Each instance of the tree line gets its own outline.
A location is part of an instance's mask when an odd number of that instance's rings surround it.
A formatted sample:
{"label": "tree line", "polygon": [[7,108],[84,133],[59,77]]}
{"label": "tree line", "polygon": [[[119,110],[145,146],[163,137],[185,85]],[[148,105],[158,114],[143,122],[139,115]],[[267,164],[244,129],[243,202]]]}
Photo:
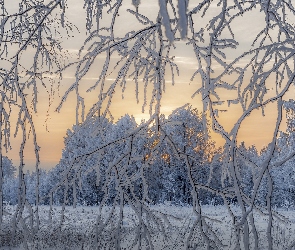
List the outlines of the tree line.
{"label": "tree line", "polygon": [[[176,110],[167,118],[161,116],[158,124],[154,123],[140,131],[132,140],[132,148],[130,153],[128,133],[141,127],[130,114],[122,117],[115,123],[108,119],[96,116],[86,123],[74,126],[68,130],[64,140],[65,146],[59,163],[49,171],[39,170],[40,187],[39,185],[40,204],[47,205],[51,204],[60,205],[65,201],[67,205],[83,205],[92,206],[99,205],[102,201],[108,204],[112,204],[117,194],[117,182],[124,183],[125,194],[133,193],[139,199],[143,199],[152,204],[159,204],[167,202],[177,205],[192,205],[192,182],[199,188],[198,193],[199,201],[203,204],[223,205],[225,201],[220,193],[229,192],[233,187],[232,179],[228,173],[224,172],[221,148],[217,148],[214,141],[210,138],[207,125],[202,122],[202,114],[190,106],[186,106]],[[271,174],[273,182],[272,206],[282,207],[294,205],[295,195],[295,161],[290,153],[294,147],[295,125],[294,113],[295,108],[294,101],[285,102],[285,108],[287,116],[287,130],[280,133],[272,162]],[[263,148],[259,153],[255,146],[247,147],[242,142],[238,149],[242,158],[237,159],[240,186],[244,195],[250,197],[253,192],[254,181],[260,170],[258,166],[268,154],[269,147]],[[8,158],[4,156],[2,160],[4,168],[4,182],[3,187],[4,201],[9,204],[14,205],[18,203],[18,179],[16,175],[16,168]],[[34,205],[36,201],[36,185],[37,175],[35,171],[24,174],[26,189],[26,196],[29,203]],[[256,201],[256,205],[266,205],[267,178],[262,178]],[[189,155],[191,169],[187,169],[184,157],[179,157],[179,153]],[[76,160],[80,155],[87,155],[87,152],[93,152],[81,162]],[[226,199],[230,202],[236,202],[236,197],[229,195]],[[97,152],[91,151],[103,145],[108,146]],[[115,165],[113,172],[109,173],[110,167]],[[159,134],[158,125],[163,130]],[[115,142],[111,146],[107,143],[111,141]],[[124,173],[118,180],[118,174]],[[278,164],[283,160],[284,165]],[[286,157],[290,158],[287,162]]]}

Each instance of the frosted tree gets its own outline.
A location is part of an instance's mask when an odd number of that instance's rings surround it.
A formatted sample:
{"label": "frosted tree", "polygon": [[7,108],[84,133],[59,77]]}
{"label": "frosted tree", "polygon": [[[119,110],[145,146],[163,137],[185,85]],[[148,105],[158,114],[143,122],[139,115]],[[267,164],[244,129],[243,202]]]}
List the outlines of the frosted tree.
{"label": "frosted tree", "polygon": [[8,157],[4,156],[3,158],[2,156],[2,169],[3,177],[2,190],[1,188],[3,200],[10,204],[16,205],[17,201],[17,197],[16,199],[17,193],[17,183],[15,173],[16,175],[16,168]]}
{"label": "frosted tree", "polygon": [[[4,153],[10,149],[10,143],[11,135],[21,137],[22,141],[19,146],[18,187],[18,204],[15,212],[11,219],[13,232],[14,234],[22,223],[24,230],[24,247],[28,249],[28,240],[39,230],[39,217],[38,212],[39,198],[39,147],[33,119],[33,114],[37,112],[39,91],[43,90],[48,93],[48,105],[50,106],[53,94],[53,74],[57,79],[56,84],[58,84],[58,77],[66,62],[67,54],[63,51],[56,34],[60,33],[61,28],[70,32],[71,26],[65,19],[65,1],[23,1],[21,0],[12,2],[0,1],[0,57],[1,63],[0,74],[1,78],[0,97],[0,170],[0,183],[1,189],[0,196],[0,227],[2,227],[3,209],[3,198],[2,194],[3,178],[3,163],[1,160]],[[36,200],[34,209],[26,199],[26,189],[24,175],[24,149],[28,140],[32,140],[34,145],[35,159],[36,184],[35,194]],[[23,212],[26,208],[30,214],[30,223],[25,223]],[[16,122],[12,124],[12,117],[17,117]]]}
{"label": "frosted tree", "polygon": [[3,178],[10,178],[15,176],[16,168],[13,164],[11,160],[7,157],[6,156],[2,157],[3,176]]}
{"label": "frosted tree", "polygon": [[272,173],[274,180],[274,203],[279,206],[284,206],[288,207],[293,205],[294,195],[294,154],[295,156],[294,147],[294,122],[295,118],[294,114],[295,109],[294,100],[290,100],[285,102],[284,103],[284,109],[286,110],[287,126],[286,131],[280,131],[279,135],[277,139],[276,147],[273,158],[271,162],[272,169]]}
{"label": "frosted tree", "polygon": [[[96,133],[103,133],[105,119],[113,119],[110,109],[115,91],[121,90],[123,97],[131,79],[135,84],[135,94],[138,102],[143,101],[142,110],[149,109],[150,119],[122,134],[110,136],[108,140],[86,152],[77,151],[55,190],[63,186],[62,215],[60,219],[60,231],[65,220],[64,214],[69,188],[72,187],[74,205],[76,201],[76,186],[81,180],[78,170],[94,155],[101,154],[110,148],[120,148],[122,154],[116,158],[110,159],[106,168],[107,177],[104,192],[108,194],[113,191],[113,207],[106,219],[99,214],[93,231],[94,237],[91,247],[98,248],[105,243],[108,248],[120,249],[123,238],[124,205],[128,203],[136,214],[137,221],[132,247],[153,249],[153,229],[165,234],[167,215],[159,214],[151,209],[146,193],[147,188],[143,168],[147,168],[153,155],[165,143],[171,147],[176,157],[184,160],[192,190],[193,210],[196,218],[187,238],[187,248],[224,249],[225,243],[216,234],[210,225],[211,220],[203,214],[199,198],[200,190],[205,189],[221,197],[232,219],[233,237],[230,247],[234,249],[259,249],[263,237],[267,239],[269,249],[276,249],[272,236],[274,222],[286,220],[273,210],[272,198],[274,181],[271,175],[283,114],[283,106],[286,95],[294,85],[294,26],[292,22],[295,12],[292,2],[283,0],[271,1],[229,1],[225,0],[217,1],[159,0],[153,16],[146,15],[140,1],[135,0],[125,9],[127,1],[117,0],[83,1],[86,14],[86,29],[88,36],[84,42],[78,61],[67,61],[57,34],[64,30],[69,34],[73,27],[66,19],[68,1],[64,0],[46,1],[15,1],[14,9],[5,1],[0,1],[1,10],[0,21],[1,91],[0,114],[1,145],[0,158],[10,146],[11,129],[22,136],[19,153],[19,177],[18,205],[12,220],[14,232],[22,225],[25,249],[40,228],[38,208],[39,202],[39,147],[32,117],[37,110],[39,92],[41,88],[48,92],[50,106],[54,89],[58,88],[64,67],[76,66],[75,80],[62,97],[58,112],[72,91],[76,94],[76,125],[92,123],[93,117],[99,116]],[[201,95],[203,110],[203,125],[210,124],[213,131],[220,134],[225,141],[223,154],[216,154],[215,159],[222,159],[220,182],[224,188],[218,189],[204,183],[196,183],[192,173],[193,161],[190,155],[174,141],[164,129],[167,122],[174,126],[180,125],[161,116],[161,100],[167,86],[167,74],[171,75],[172,84],[179,70],[172,53],[182,39],[186,40],[186,46],[190,47],[196,58],[195,72],[190,80],[201,81],[201,86],[193,96]],[[253,161],[242,151],[237,142],[240,130],[247,117],[259,108],[262,114],[272,103],[277,105],[277,118],[270,145],[258,162]],[[36,202],[33,208],[27,200],[24,173],[24,149],[29,135],[34,139],[36,162]],[[265,21],[264,26],[256,33],[249,48],[242,47],[236,34],[235,23],[244,20],[246,15],[254,13],[257,8]],[[84,100],[80,90],[83,79],[94,66],[100,56],[105,60],[90,90],[98,92],[98,99],[86,115]],[[226,103],[230,107],[239,107],[242,112],[229,130],[225,130],[219,118],[225,110]],[[253,192],[246,193],[242,184],[240,169],[242,163],[250,165],[253,170]],[[136,144],[141,143],[142,133],[148,133],[150,127],[154,128],[152,132],[153,146],[149,157],[143,151],[137,151]],[[116,28],[122,13],[138,22],[138,28],[122,34]],[[265,236],[258,234],[254,216],[258,212],[268,217]],[[257,204],[259,190],[264,183],[266,188],[265,206]],[[142,182],[142,196],[135,193],[135,179]],[[287,156],[274,164],[279,166],[294,156],[292,149]],[[236,199],[239,213],[234,212],[229,203],[232,198]],[[3,196],[0,192],[0,226],[3,218]],[[23,63],[29,50],[34,55],[29,65]],[[0,161],[0,185],[3,186],[3,165]],[[100,241],[110,231],[112,237],[104,243]],[[23,215],[25,209],[30,213],[28,224]],[[11,121],[15,111],[18,118],[13,127]],[[139,88],[143,86],[143,100],[139,100]],[[129,167],[136,169],[136,175],[130,175]],[[109,86],[106,80],[111,76],[115,78]],[[230,93],[231,98],[223,98],[223,93]],[[107,195],[102,203],[106,204]],[[93,161],[93,168],[98,163]]]}

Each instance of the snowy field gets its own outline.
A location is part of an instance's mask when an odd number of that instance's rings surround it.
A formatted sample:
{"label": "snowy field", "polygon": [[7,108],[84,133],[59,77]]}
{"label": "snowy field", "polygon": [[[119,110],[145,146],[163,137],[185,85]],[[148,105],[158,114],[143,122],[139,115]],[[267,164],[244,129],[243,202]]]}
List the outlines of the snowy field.
{"label": "snowy field", "polygon": [[[52,223],[48,220],[49,210],[49,206],[41,206],[39,214],[40,214],[41,226],[39,231],[33,238],[27,235],[29,249],[95,249],[94,246],[99,249],[115,249],[114,242],[117,242],[118,236],[121,238],[120,249],[139,249],[138,245],[132,246],[133,240],[136,236],[136,229],[139,222],[134,212],[129,206],[125,206],[123,212],[123,220],[120,224],[120,232],[116,229],[118,228],[119,208],[116,208],[115,213],[111,216],[109,225],[103,230],[99,239],[95,235],[94,229],[97,223],[99,211],[98,207],[86,207],[80,206],[76,208],[66,207],[65,212],[65,220],[62,225],[60,223],[61,219],[61,207],[53,207],[52,218]],[[192,211],[192,207],[180,207],[167,205],[152,206],[153,214],[165,221],[166,238],[161,232],[159,228],[151,226],[152,231],[151,236],[154,245],[154,249],[186,249],[187,240],[194,224],[197,218]],[[231,225],[231,219],[226,209],[221,206],[202,206],[203,214],[206,218],[206,221],[225,246],[220,249],[234,249],[233,235],[234,231]],[[284,223],[275,219],[273,221],[273,249],[287,249],[295,239],[295,210],[279,210],[278,212],[287,218],[288,222]],[[11,235],[9,222],[14,211],[15,207],[11,206],[7,206],[0,241],[1,249],[26,249],[22,242],[23,236],[18,232],[13,236]],[[266,234],[265,234],[268,222],[268,217],[260,214],[254,214],[254,218],[260,239],[259,242],[259,249],[268,249]],[[190,242],[191,249],[205,249],[204,245],[199,235],[198,231],[195,230]],[[112,209],[105,206],[101,212],[101,221],[105,221]],[[140,249],[148,249],[143,240]],[[238,208],[233,206],[233,211],[238,214]],[[93,242],[99,242],[97,246]]]}

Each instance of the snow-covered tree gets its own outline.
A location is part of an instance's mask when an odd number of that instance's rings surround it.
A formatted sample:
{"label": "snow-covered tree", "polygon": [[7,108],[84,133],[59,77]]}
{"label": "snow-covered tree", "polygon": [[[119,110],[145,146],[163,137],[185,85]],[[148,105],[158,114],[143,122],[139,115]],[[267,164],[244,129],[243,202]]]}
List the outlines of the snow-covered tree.
{"label": "snow-covered tree", "polygon": [[16,176],[16,168],[8,157],[4,156],[3,158],[2,156],[2,161],[3,181],[2,190],[3,196],[3,200],[10,204],[14,204],[13,205],[17,204],[17,196],[18,188]]}
{"label": "snow-covered tree", "polygon": [[[273,1],[229,1],[225,0],[217,1],[159,0],[152,15],[147,14],[142,1],[111,0],[84,1],[83,7],[86,12],[85,25],[88,36],[82,44],[79,60],[69,60],[60,43],[65,33],[70,39],[74,26],[67,21],[68,6],[73,3],[65,0],[20,0],[16,1],[0,1],[0,57],[1,61],[0,118],[0,186],[3,187],[3,150],[9,150],[11,129],[15,127],[15,135],[20,135],[22,140],[19,146],[18,193],[18,205],[12,220],[14,232],[20,222],[24,221],[23,214],[24,208],[31,206],[26,197],[24,162],[24,151],[29,135],[33,140],[36,163],[35,207],[31,209],[31,222],[24,234],[24,239],[33,238],[33,233],[38,231],[40,224],[38,211],[40,187],[39,150],[33,116],[37,111],[41,88],[48,93],[50,106],[53,94],[61,82],[63,69],[72,66],[77,66],[73,83],[63,95],[57,110],[61,109],[70,94],[75,92],[77,99],[75,133],[79,133],[80,123],[89,124],[98,116],[98,133],[103,133],[105,119],[111,119],[110,107],[113,100],[114,93],[120,89],[123,93],[129,86],[130,78],[135,84],[135,94],[139,103],[139,85],[143,86],[143,109],[149,107],[150,117],[146,122],[123,133],[116,131],[99,144],[93,143],[88,151],[77,141],[72,144],[79,147],[72,150],[64,160],[72,159],[55,189],[63,192],[63,211],[68,202],[75,204],[80,179],[80,169],[86,166],[94,169],[98,177],[105,176],[102,203],[113,203],[121,208],[112,240],[108,242],[107,248],[120,249],[124,205],[126,201],[133,208],[139,219],[133,246],[153,248],[149,223],[161,224],[162,217],[155,215],[149,207],[148,190],[143,169],[148,168],[154,156],[158,154],[161,147],[167,151],[161,161],[176,158],[184,161],[192,191],[193,208],[197,221],[187,241],[187,247],[193,246],[192,237],[197,231],[201,236],[204,248],[224,248],[222,241],[218,238],[203,215],[200,200],[200,190],[206,190],[222,197],[225,203],[234,197],[241,214],[236,216],[228,205],[228,211],[232,219],[236,249],[258,249],[261,235],[257,233],[253,212],[257,211],[268,215],[268,223],[265,229],[269,249],[273,249],[272,228],[274,215],[272,199],[275,183],[271,173],[272,167],[282,164],[294,156],[293,150],[278,162],[274,160],[279,143],[279,134],[283,111],[283,100],[294,84],[294,49],[295,29],[293,23],[295,10],[292,1],[279,0]],[[204,182],[212,179],[213,166],[207,178],[207,170],[200,167],[201,176],[194,175],[195,162],[185,141],[178,141],[178,135],[171,139],[161,114],[161,100],[167,86],[168,71],[174,84],[174,76],[179,70],[173,56],[174,49],[183,45],[182,39],[186,40],[186,46],[191,48],[196,60],[192,82],[198,79],[201,84],[194,95],[201,95],[203,110],[203,124],[209,123],[214,131],[225,139],[224,152],[214,158],[222,160],[219,183],[224,187],[220,191]],[[271,142],[257,162],[253,162],[240,149],[237,141],[241,127],[257,108],[264,115],[265,108],[273,104],[277,104],[277,118]],[[98,99],[89,112],[85,114],[84,99],[80,90],[83,79],[102,57],[104,62],[93,85],[88,91],[97,91]],[[258,15],[257,8],[264,24],[256,30],[252,40],[247,46],[238,38],[237,23],[247,23],[247,15]],[[225,129],[219,117],[225,109],[225,105],[239,107],[239,116],[230,129]],[[246,191],[240,172],[242,165],[253,165],[253,192]],[[149,133],[151,125],[154,129],[150,137],[152,145],[147,156],[144,150],[139,151],[134,145],[141,142],[143,133]],[[124,33],[116,27],[123,17],[133,19],[139,25]],[[96,170],[101,163],[101,156],[109,150],[117,156],[109,155],[111,164],[106,164],[101,176]],[[261,188],[265,184],[265,205],[256,206]],[[3,217],[3,193],[1,187],[0,198],[0,225]],[[108,224],[108,219],[96,232],[96,240]],[[109,86],[106,81],[110,75],[114,79]],[[100,248],[98,239],[92,247]],[[67,196],[73,197],[72,201],[67,201]],[[12,117],[18,117],[12,125]],[[23,246],[29,248],[26,239]]]}
{"label": "snow-covered tree", "polygon": [[290,100],[285,102],[284,103],[284,108],[286,112],[287,126],[286,131],[280,131],[277,141],[276,145],[276,149],[271,163],[272,167],[272,173],[274,184],[273,197],[274,203],[278,206],[294,206],[295,182],[295,150],[294,152],[295,146],[294,142],[295,136],[295,100]]}
{"label": "snow-covered tree", "polygon": [[3,157],[2,158],[3,177],[6,178],[10,178],[15,177],[16,172],[16,168],[13,164],[12,162],[8,157],[5,156]]}

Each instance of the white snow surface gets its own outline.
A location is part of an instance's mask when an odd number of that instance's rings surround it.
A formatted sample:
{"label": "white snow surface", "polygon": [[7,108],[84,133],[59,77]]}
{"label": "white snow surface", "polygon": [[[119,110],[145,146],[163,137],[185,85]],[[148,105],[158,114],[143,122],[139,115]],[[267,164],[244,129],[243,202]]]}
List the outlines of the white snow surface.
{"label": "white snow surface", "polygon": [[[38,236],[38,240],[35,239],[35,243],[29,244],[29,249],[35,249],[36,245],[32,245],[38,242],[40,249],[94,249],[86,246],[92,234],[99,212],[99,207],[78,206],[77,208],[70,207],[66,207],[65,212],[65,220],[61,227],[61,232],[56,229],[60,226],[61,207],[54,205],[52,216],[53,223],[49,223],[48,216],[49,206],[42,206],[38,208],[41,221],[41,227]],[[156,229],[152,235],[154,245],[154,249],[180,249],[186,249],[186,243],[190,230],[197,218],[191,206],[176,206],[168,204],[150,206],[155,214],[166,214],[171,225],[165,224],[167,235],[166,239],[160,231]],[[234,232],[231,219],[226,208],[222,206],[205,205],[201,207],[203,215],[207,216],[205,220],[211,225],[216,234],[225,246],[223,249],[234,249]],[[274,249],[287,249],[295,240],[295,210],[275,210],[288,219],[286,223],[273,219],[273,228],[272,233],[274,240]],[[124,206],[123,218],[123,222],[121,226],[121,242],[120,249],[138,249],[138,245],[132,247],[134,235],[134,229],[138,224],[138,220],[134,212],[130,206]],[[254,218],[260,240],[259,245],[259,250],[268,249],[266,233],[268,222],[268,217],[254,212]],[[3,240],[5,229],[9,228],[9,223],[11,216],[15,210],[15,206],[7,206],[3,224],[7,224],[2,229],[0,236],[0,249],[24,249],[23,245],[5,246],[5,242]],[[196,246],[196,249],[204,249],[198,233],[196,232],[192,242],[192,246]],[[105,234],[106,242],[113,240],[117,234],[110,230]],[[111,210],[111,207],[104,207],[101,214],[101,218],[106,218]],[[235,215],[239,215],[239,208],[232,206]],[[118,207],[113,218],[119,217],[119,207]],[[101,247],[98,249],[113,249],[106,244],[106,247]],[[140,249],[150,249],[143,244]],[[113,227],[116,228],[116,222]],[[253,249],[253,243],[251,249]]]}

